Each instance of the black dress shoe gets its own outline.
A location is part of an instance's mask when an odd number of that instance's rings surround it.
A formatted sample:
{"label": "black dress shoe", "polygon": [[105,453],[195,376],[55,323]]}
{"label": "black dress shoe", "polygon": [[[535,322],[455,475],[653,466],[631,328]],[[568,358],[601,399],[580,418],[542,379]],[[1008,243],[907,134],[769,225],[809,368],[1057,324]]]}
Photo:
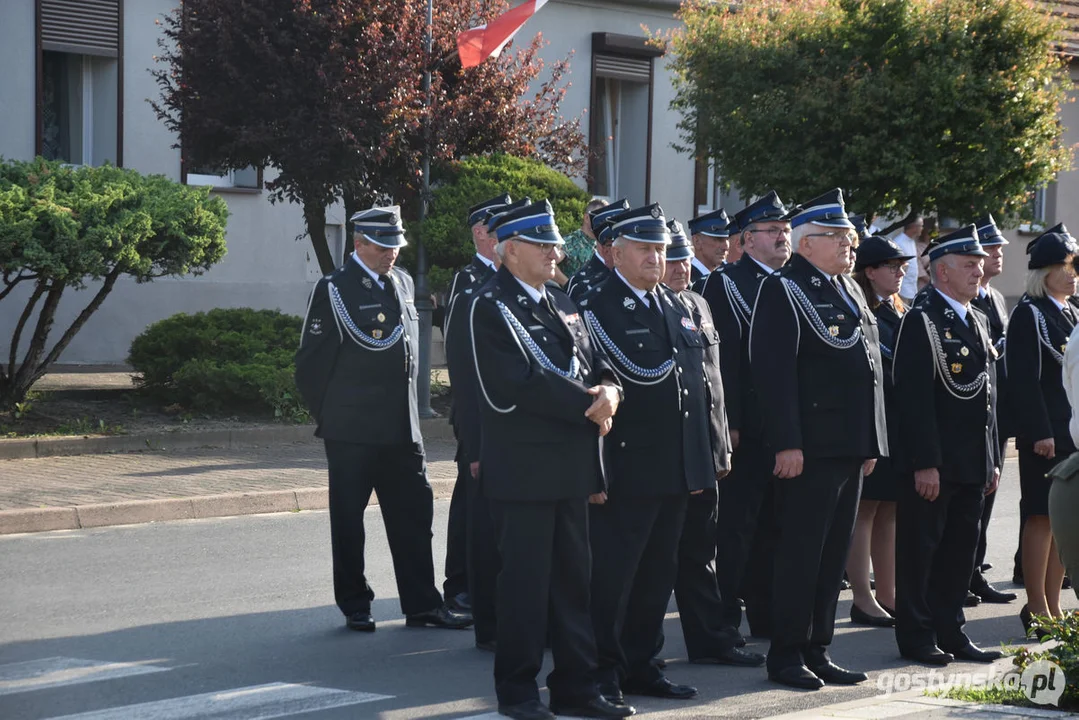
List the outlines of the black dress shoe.
{"label": "black dress shoe", "polygon": [[621,688],[617,683],[598,683],[598,690],[601,696],[610,704],[618,706],[625,706],[626,704]]}
{"label": "black dress shoe", "polygon": [[853,589],[851,588],[853,587],[845,575],[841,581],[840,586],[840,591]]}
{"label": "black dress shoe", "polygon": [[497,645],[495,640],[477,640],[475,644],[476,648],[485,651],[495,653]]}
{"label": "black dress shoe", "polygon": [[1065,590],[1072,589],[1072,582],[1068,576],[1064,576],[1062,583],[1062,589]]}
{"label": "black dress shoe", "polygon": [[[1032,633],[1032,628],[1033,616],[1026,604],[1021,608],[1020,615],[1020,619],[1023,625],[1026,636],[1029,637]],[[1046,630],[1038,626],[1033,626],[1033,634],[1039,642],[1043,642],[1050,637],[1050,633]]]}
{"label": "black dress shoe", "polygon": [[954,661],[955,657],[949,653],[945,652],[935,645],[927,645],[921,647],[908,650],[900,650],[901,657],[918,663],[943,667]]}
{"label": "black dress shoe", "polygon": [[522,703],[511,705],[499,705],[498,710],[499,714],[518,720],[551,720],[556,717],[551,711],[538,700],[532,700]]}
{"label": "black dress shoe", "polygon": [[971,588],[972,592],[979,597],[982,602],[990,603],[1005,604],[1017,599],[1017,593],[1000,591],[984,580],[983,579],[982,584]]}
{"label": "black dress shoe", "polygon": [[632,706],[612,703],[602,696],[598,696],[582,704],[562,704],[551,700],[551,710],[555,715],[586,718],[622,718],[634,715],[636,711]]}
{"label": "black dress shoe", "polygon": [[649,683],[639,683],[628,680],[623,683],[622,689],[625,694],[646,696],[669,699],[690,699],[697,696],[697,688],[690,686],[671,683],[666,677]]}
{"label": "black dress shoe", "polygon": [[346,627],[351,630],[363,632],[373,632],[377,629],[375,623],[369,612],[357,612],[346,617]]}
{"label": "black dress shoe", "polygon": [[461,592],[446,600],[446,607],[453,612],[459,614],[466,614],[471,615],[472,609],[470,595],[466,592]]}
{"label": "black dress shoe", "polygon": [[993,567],[992,563],[986,562],[980,565],[978,569],[980,572],[984,573],[988,571]]}
{"label": "black dress shoe", "polygon": [[811,690],[818,690],[824,687],[825,682],[804,665],[792,665],[775,670],[769,669],[768,676],[770,680],[798,689]]}
{"label": "black dress shoe", "polygon": [[990,663],[1003,657],[1003,653],[996,650],[984,650],[976,646],[972,643],[968,641],[965,645],[957,647],[949,647],[945,650],[957,659],[971,662]]}
{"label": "black dress shoe", "polygon": [[444,605],[427,612],[410,615],[406,617],[406,627],[431,627],[449,629],[466,629],[472,625],[473,621],[470,615],[462,615],[449,611]]}
{"label": "black dress shoe", "polygon": [[848,685],[853,685],[867,680],[868,676],[864,672],[851,671],[836,665],[832,662],[810,668],[810,671],[825,683]]}
{"label": "black dress shoe", "polygon": [[745,650],[735,647],[730,648],[710,656],[690,659],[691,664],[707,664],[749,667],[761,667],[765,662],[766,658],[763,654]]}
{"label": "black dress shoe", "polygon": [[1024,585],[1023,572],[1022,574],[1021,568],[1014,568],[1013,573],[1012,580],[1013,584],[1020,585],[1020,586]]}
{"label": "black dress shoe", "polygon": [[874,627],[895,627],[895,619],[891,615],[885,616],[873,616],[860,609],[856,604],[852,604],[850,614],[850,618],[852,623]]}
{"label": "black dress shoe", "polygon": [[965,607],[977,607],[980,603],[980,598],[972,592],[968,591],[964,603],[963,603]]}

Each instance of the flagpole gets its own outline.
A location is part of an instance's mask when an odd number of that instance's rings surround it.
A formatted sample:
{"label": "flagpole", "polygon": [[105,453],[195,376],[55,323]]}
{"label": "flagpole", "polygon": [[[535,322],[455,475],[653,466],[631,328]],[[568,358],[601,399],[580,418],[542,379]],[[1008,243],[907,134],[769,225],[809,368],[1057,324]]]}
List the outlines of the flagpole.
{"label": "flagpole", "polygon": [[[429,418],[439,416],[430,406],[432,323],[433,306],[428,286],[428,262],[422,236],[417,236],[416,303],[419,314],[419,363],[417,397],[419,416]],[[421,180],[419,218],[421,225],[426,218],[430,193],[430,120],[428,112],[425,119],[423,153],[421,163]],[[425,52],[424,72],[422,84],[425,108],[430,109],[431,59],[433,44],[433,0],[428,0],[426,11]]]}

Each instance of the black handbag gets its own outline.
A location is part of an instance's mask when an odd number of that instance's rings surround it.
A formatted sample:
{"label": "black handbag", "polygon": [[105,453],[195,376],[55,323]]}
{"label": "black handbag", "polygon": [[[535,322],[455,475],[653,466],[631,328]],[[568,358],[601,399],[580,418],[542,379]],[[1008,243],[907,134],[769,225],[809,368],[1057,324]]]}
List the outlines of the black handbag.
{"label": "black handbag", "polygon": [[1056,465],[1047,473],[1047,477],[1053,481],[1071,481],[1079,479],[1079,451],[1075,451],[1067,458]]}

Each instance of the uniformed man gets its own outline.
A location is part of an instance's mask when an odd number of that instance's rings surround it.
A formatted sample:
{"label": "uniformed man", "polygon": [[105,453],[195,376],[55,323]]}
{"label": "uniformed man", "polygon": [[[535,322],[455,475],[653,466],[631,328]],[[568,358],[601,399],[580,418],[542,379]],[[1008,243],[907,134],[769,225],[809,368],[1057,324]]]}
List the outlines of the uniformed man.
{"label": "uniformed man", "polygon": [[772,585],[772,548],[775,534],[772,495],[774,452],[764,446],[764,418],[760,411],[749,362],[750,328],[759,288],[764,279],[784,266],[791,254],[789,222],[784,219],[788,210],[773,191],[738,212],[734,221],[741,229],[736,238],[745,251],[740,261],[724,266],[707,278],[701,292],[709,305],[719,333],[727,414],[734,450],[733,473],[721,483],[717,527],[716,574],[724,609],[724,623],[737,633],[743,619],[739,598],[744,599],[751,635],[770,638]]}
{"label": "uniformed man", "polygon": [[714,270],[726,262],[730,241],[729,218],[726,212],[722,208],[691,219],[687,225],[692,239],[693,249],[691,286],[695,286]]}
{"label": "uniformed man", "polygon": [[[759,667],[765,660],[763,655],[738,649],[738,632],[723,621],[723,608],[716,580],[714,567],[717,512],[717,489],[711,486],[703,492],[689,497],[678,553],[677,573],[674,590],[689,661],[694,663]],[[705,356],[710,375],[721,377],[719,343],[711,342],[717,335],[711,312],[703,298],[688,289],[693,249],[676,219],[667,224],[673,242],[667,247],[664,284],[672,290],[689,310],[707,349]],[[723,394],[722,383],[715,383],[712,390],[718,405]]]}
{"label": "uniformed man", "polygon": [[[472,600],[469,590],[468,542],[469,507],[469,481],[471,477],[469,465],[462,452],[462,426],[479,421],[473,416],[463,421],[458,415],[458,402],[456,397],[450,413],[450,419],[458,445],[455,456],[458,472],[449,508],[445,572],[446,578],[443,587],[448,606],[458,613],[472,614]],[[476,288],[485,283],[496,271],[495,237],[487,231],[487,222],[494,213],[508,206],[512,201],[509,194],[504,193],[472,206],[469,210],[468,220],[476,253],[469,262],[455,273],[447,299],[447,308],[442,330],[448,356],[450,322],[454,301],[467,288]],[[450,367],[450,383],[459,396],[464,385],[454,379],[454,368]],[[458,368],[459,375],[466,371]]]}
{"label": "uniformed man", "polygon": [[776,540],[772,632],[768,660],[769,678],[783,684],[802,689],[818,689],[826,683],[853,684],[867,679],[865,673],[848,671],[832,662],[827,649],[833,637],[837,602],[859,501],[861,472],[871,473],[877,456],[888,455],[880,353],[875,320],[858,285],[843,274],[848,266],[854,232],[844,210],[841,191],[837,189],[807,203],[791,217],[793,257],[783,269],[763,280],[751,321],[750,340],[751,367],[763,417],[766,446],[774,453]]}
{"label": "uniformed man", "polygon": [[595,561],[592,578],[592,612],[599,656],[597,676],[604,696],[617,703],[624,693],[678,699],[694,698],[697,688],[671,683],[654,662],[656,646],[676,578],[678,546],[689,494],[715,487],[716,478],[729,470],[729,445],[718,370],[704,361],[719,340],[715,332],[702,333],[693,315],[673,292],[659,284],[664,274],[665,248],[670,239],[660,206],[655,204],[611,216],[605,229],[613,238],[614,273],[579,303],[592,335],[607,353],[623,381],[627,399],[606,442],[610,489],[591,507],[592,550]]}
{"label": "uniformed man", "polygon": [[398,207],[374,208],[354,214],[354,252],[341,268],[319,281],[312,294],[296,359],[296,383],[317,425],[316,435],[324,440],[329,470],[329,501],[335,598],[350,630],[375,631],[369,605],[375,596],[364,575],[364,511],[373,490],[377,491],[393,559],[401,606],[408,627],[428,626],[463,629],[472,621],[447,610],[435,585],[432,555],[433,494],[426,476],[425,456],[419,424],[416,393],[418,320],[411,276],[393,265],[406,242]]}
{"label": "uniformed man", "polygon": [[979,246],[976,226],[969,225],[939,238],[927,248],[934,290],[904,316],[894,350],[893,379],[905,461],[909,474],[900,487],[897,514],[896,637],[902,657],[929,665],[945,665],[955,659],[987,663],[1000,657],[1001,652],[979,650],[963,631],[963,608],[973,567],[984,496],[996,489],[1001,468],[993,418],[994,351],[985,317],[970,304],[977,295],[985,251]]}
{"label": "uniformed man", "polygon": [[603,352],[593,346],[576,308],[561,291],[546,284],[554,275],[559,235],[549,202],[543,201],[500,215],[494,224],[502,264],[495,276],[480,290],[469,311],[471,350],[477,371],[481,426],[479,473],[483,493],[490,499],[502,564],[497,581],[497,638],[494,673],[500,713],[521,720],[541,720],[554,716],[540,701],[535,677],[541,669],[548,632],[556,669],[547,677],[552,709],[557,714],[607,718],[631,716],[633,708],[613,705],[601,697],[592,678],[597,656],[589,612],[590,555],[589,550],[588,497],[604,490],[599,438],[609,431],[622,394]]}
{"label": "uniformed man", "polygon": [[[992,279],[1002,273],[1003,268],[1004,246],[1009,244],[1000,232],[991,214],[976,220],[979,243],[987,255],[984,262],[983,274],[977,295],[970,303],[987,317],[991,337],[997,357],[995,364],[996,378],[995,418],[999,449],[999,457],[1004,458],[1006,441],[1015,435],[1013,427],[1013,415],[1008,406],[1008,386],[1004,350],[1008,321],[1008,311],[1006,302],[1002,294],[990,285]],[[983,573],[987,547],[987,530],[996,496],[996,492],[985,496],[984,506],[980,524],[980,532],[970,589],[982,602],[1007,603],[1017,599],[1016,593],[1000,591],[989,583]]]}
{"label": "uniformed man", "polygon": [[590,224],[597,238],[594,255],[570,280],[567,286],[567,292],[572,300],[577,301],[592,288],[602,282],[609,274],[612,266],[611,255],[611,238],[603,233],[608,218],[630,209],[627,199],[622,199],[593,210],[590,214]]}

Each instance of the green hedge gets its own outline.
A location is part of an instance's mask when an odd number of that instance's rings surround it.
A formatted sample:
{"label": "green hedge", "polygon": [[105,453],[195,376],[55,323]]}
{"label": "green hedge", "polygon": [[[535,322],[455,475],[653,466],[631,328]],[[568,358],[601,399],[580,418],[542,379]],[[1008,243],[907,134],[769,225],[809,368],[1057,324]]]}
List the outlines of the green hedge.
{"label": "green hedge", "polygon": [[[468,262],[474,251],[470,229],[467,224],[468,209],[477,203],[503,192],[509,192],[515,201],[528,195],[535,201],[546,199],[551,202],[560,231],[565,235],[580,227],[584,209],[591,196],[566,176],[536,160],[520,158],[502,154],[495,154],[467,158],[435,168],[433,195],[427,219],[414,231],[423,239],[432,270],[429,278],[430,286],[435,292],[446,289],[454,271]],[[402,253],[401,263],[407,267],[415,268],[415,242]]]}
{"label": "green hedge", "polygon": [[177,404],[188,410],[216,414],[252,413],[270,415],[281,420],[302,421],[307,417],[295,386],[293,359],[301,331],[302,319],[276,311],[239,308],[214,310],[190,315],[181,313],[152,324],[131,343],[128,361],[140,375],[139,386],[151,398],[164,404]]}

